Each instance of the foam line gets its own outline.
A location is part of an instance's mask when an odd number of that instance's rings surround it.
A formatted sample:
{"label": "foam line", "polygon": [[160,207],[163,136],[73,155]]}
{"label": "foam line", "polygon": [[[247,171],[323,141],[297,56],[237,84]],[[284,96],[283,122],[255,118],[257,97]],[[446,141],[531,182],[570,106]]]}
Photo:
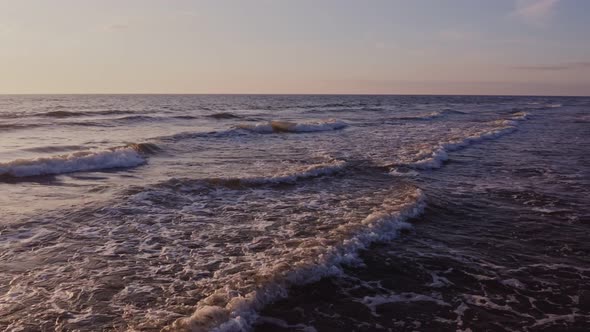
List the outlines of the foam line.
{"label": "foam line", "polygon": [[[500,137],[513,132],[517,130],[518,121],[524,120],[528,118],[528,113],[521,112],[513,115],[510,120],[502,120],[494,122],[500,126],[492,130],[481,132],[475,135],[469,136],[461,139],[439,144],[432,149],[419,151],[418,156],[416,161],[404,163],[397,163],[393,166],[400,167],[405,167],[417,169],[436,169],[441,167],[448,158],[448,153],[454,151],[461,149],[471,144]],[[390,174],[397,175],[398,171],[394,168]]]}
{"label": "foam line", "polygon": [[227,332],[232,331],[248,331],[257,317],[257,311],[266,305],[282,297],[286,296],[288,288],[295,285],[301,285],[317,281],[322,278],[341,274],[342,265],[358,261],[358,252],[368,247],[371,243],[379,241],[387,241],[397,237],[402,230],[412,228],[406,221],[421,214],[426,204],[424,195],[421,190],[416,189],[401,201],[383,202],[382,206],[362,220],[342,225],[333,231],[330,235],[335,241],[336,245],[326,247],[321,244],[301,246],[293,250],[294,257],[302,257],[303,259],[294,264],[278,264],[264,274],[272,277],[248,294],[240,294],[229,289],[220,289],[198,303],[196,311],[189,317],[179,319],[162,331],[190,331],[194,332],[209,331]]}
{"label": "foam line", "polygon": [[78,151],[72,153],[40,158],[26,159],[19,159],[3,163],[0,163],[0,176],[21,177],[60,174],[84,171],[101,170],[108,169],[133,167],[141,165],[146,162],[145,154],[151,153],[158,149],[154,144],[132,144],[122,147],[118,147],[110,149]]}

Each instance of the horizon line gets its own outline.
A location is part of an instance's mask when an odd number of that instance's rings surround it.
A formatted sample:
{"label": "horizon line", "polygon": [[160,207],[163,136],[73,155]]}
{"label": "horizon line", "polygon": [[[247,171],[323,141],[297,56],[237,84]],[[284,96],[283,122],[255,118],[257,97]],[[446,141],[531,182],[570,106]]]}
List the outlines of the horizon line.
{"label": "horizon line", "polygon": [[428,93],[348,93],[165,93],[149,92],[145,93],[123,92],[110,93],[106,92],[94,93],[58,93],[0,93],[0,96],[36,96],[51,95],[74,96],[78,95],[81,96],[122,95],[153,95],[188,96],[192,95],[233,96],[470,96],[493,97],[570,97],[579,98],[590,97],[590,94],[586,95],[574,95],[540,94],[474,94],[470,93],[462,94],[448,93],[450,94],[440,93],[436,94]]}

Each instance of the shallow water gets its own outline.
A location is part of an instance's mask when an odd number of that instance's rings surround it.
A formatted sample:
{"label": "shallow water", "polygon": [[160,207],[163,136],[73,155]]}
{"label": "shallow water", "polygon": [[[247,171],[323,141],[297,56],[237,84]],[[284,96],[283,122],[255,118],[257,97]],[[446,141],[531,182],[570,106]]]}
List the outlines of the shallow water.
{"label": "shallow water", "polygon": [[9,331],[68,330],[276,330],[528,330],[583,329],[590,324],[589,195],[590,98],[544,97],[374,96],[169,96],[1,96],[0,105],[0,327]]}

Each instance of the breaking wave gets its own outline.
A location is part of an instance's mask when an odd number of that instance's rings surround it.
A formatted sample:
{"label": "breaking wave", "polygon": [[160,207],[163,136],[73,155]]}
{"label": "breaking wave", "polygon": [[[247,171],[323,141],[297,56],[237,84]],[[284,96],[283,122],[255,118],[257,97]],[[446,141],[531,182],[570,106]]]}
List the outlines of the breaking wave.
{"label": "breaking wave", "polygon": [[421,150],[418,153],[414,161],[408,162],[396,163],[389,174],[398,175],[405,173],[399,171],[397,167],[419,169],[436,169],[441,167],[444,162],[448,160],[448,152],[459,150],[473,143],[480,142],[484,140],[494,139],[513,132],[517,129],[518,121],[526,119],[529,114],[521,112],[523,114],[516,114],[509,120],[501,120],[492,122],[496,127],[492,130],[480,132],[476,134],[459,139],[440,144],[431,149]]}
{"label": "breaking wave", "polygon": [[334,119],[328,119],[326,120],[321,120],[297,123],[295,122],[281,121],[275,120],[263,123],[253,124],[241,124],[236,126],[236,128],[264,134],[267,133],[294,132],[309,132],[328,131],[340,129],[347,127],[349,125],[342,121]]}
{"label": "breaking wave", "polygon": [[238,178],[224,178],[188,179],[173,179],[166,182],[165,186],[171,186],[177,188],[181,187],[184,190],[196,190],[205,187],[228,187],[226,188],[257,187],[267,185],[292,184],[300,180],[335,174],[344,170],[348,166],[347,162],[340,160],[333,159],[324,163],[316,164],[305,166],[297,170],[285,173],[281,173],[269,176],[250,177]]}
{"label": "breaking wave", "polygon": [[530,114],[526,112],[524,112],[520,111],[522,112],[517,112],[512,114],[511,120],[519,121],[523,120],[527,120],[529,118]]}
{"label": "breaking wave", "polygon": [[562,107],[562,104],[557,103],[555,104],[548,104],[544,106],[547,108],[558,108]]}
{"label": "breaking wave", "polygon": [[254,124],[240,124],[231,129],[226,130],[203,132],[184,132],[169,136],[156,137],[155,139],[168,140],[176,140],[211,137],[227,137],[243,135],[250,133],[262,134],[283,133],[295,133],[316,132],[337,130],[342,129],[349,125],[345,122],[334,119],[323,120],[304,122],[299,123],[284,121],[277,121],[275,120],[267,122]]}
{"label": "breaking wave", "polygon": [[29,159],[19,159],[3,163],[0,163],[0,176],[19,177],[24,177],[70,173],[75,172],[134,167],[144,164],[147,161],[145,155],[154,153],[160,149],[153,144],[149,143],[136,144],[134,143],[126,146],[100,150],[93,150],[79,151],[68,154],[64,154],[55,156]]}
{"label": "breaking wave", "polygon": [[324,238],[309,238],[293,249],[292,254],[262,272],[255,280],[259,280],[253,290],[247,293],[241,293],[227,287],[219,289],[199,302],[192,316],[178,319],[162,331],[244,331],[250,328],[257,317],[257,311],[266,305],[286,295],[290,286],[306,284],[317,281],[324,277],[341,274],[342,265],[359,262],[358,252],[367,248],[372,242],[387,241],[397,237],[403,230],[411,229],[411,225],[406,221],[421,214],[426,205],[425,197],[420,189],[415,189],[402,198],[386,200],[376,209],[362,220],[352,221],[335,228]]}
{"label": "breaking wave", "polygon": [[144,155],[150,155],[158,153],[162,151],[161,147],[153,143],[130,143],[125,146],[125,148],[130,148]]}

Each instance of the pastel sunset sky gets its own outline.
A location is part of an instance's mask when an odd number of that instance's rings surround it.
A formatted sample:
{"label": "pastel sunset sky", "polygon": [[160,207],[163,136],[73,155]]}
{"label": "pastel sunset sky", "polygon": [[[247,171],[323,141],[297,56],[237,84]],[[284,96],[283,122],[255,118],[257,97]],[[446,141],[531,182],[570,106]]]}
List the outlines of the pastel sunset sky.
{"label": "pastel sunset sky", "polygon": [[95,0],[0,0],[0,93],[227,93],[488,94],[590,95],[590,0],[285,0],[215,0],[207,1]]}

